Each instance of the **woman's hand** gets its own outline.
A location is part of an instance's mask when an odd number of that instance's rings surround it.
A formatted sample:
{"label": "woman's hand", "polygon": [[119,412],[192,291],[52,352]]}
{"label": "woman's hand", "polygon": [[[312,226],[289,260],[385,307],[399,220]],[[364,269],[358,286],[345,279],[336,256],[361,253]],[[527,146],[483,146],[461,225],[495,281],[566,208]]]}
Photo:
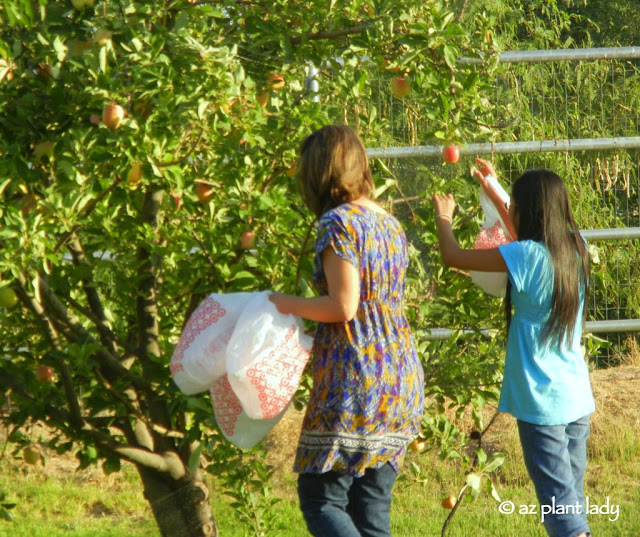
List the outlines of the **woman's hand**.
{"label": "woman's hand", "polygon": [[452,220],[456,205],[455,200],[452,194],[443,195],[441,194],[434,194],[432,198],[433,203],[435,208],[436,219],[442,218],[446,219],[450,221]]}
{"label": "woman's hand", "polygon": [[288,306],[288,296],[282,293],[271,293],[268,297],[270,301],[274,304],[279,312],[280,313],[285,315],[290,313]]}

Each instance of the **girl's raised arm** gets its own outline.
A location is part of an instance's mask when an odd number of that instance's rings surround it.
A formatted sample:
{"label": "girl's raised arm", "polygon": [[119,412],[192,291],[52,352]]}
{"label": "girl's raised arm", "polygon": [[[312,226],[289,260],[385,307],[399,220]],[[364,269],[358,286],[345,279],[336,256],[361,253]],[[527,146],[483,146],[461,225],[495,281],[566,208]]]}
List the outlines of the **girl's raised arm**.
{"label": "girl's raised arm", "polygon": [[498,248],[475,250],[461,249],[453,233],[451,225],[456,204],[452,194],[443,195],[435,194],[432,199],[435,207],[437,229],[440,249],[446,266],[462,269],[486,272],[507,272],[507,266]]}

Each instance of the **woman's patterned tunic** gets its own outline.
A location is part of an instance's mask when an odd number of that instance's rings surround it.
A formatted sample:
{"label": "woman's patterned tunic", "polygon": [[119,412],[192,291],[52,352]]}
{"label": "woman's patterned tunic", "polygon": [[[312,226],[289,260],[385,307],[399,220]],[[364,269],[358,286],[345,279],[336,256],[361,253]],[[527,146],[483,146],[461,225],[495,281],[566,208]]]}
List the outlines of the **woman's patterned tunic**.
{"label": "woman's patterned tunic", "polygon": [[299,441],[294,470],[301,473],[321,473],[331,470],[361,476],[367,468],[379,468],[389,461],[397,471],[404,457],[407,445],[418,433],[423,409],[423,370],[416,353],[403,305],[405,278],[408,260],[405,234],[396,218],[355,204],[344,204],[325,213],[319,221],[314,272],[314,281],[321,294],[328,294],[327,285],[322,267],[321,254],[328,247],[357,268],[360,275],[360,302],[354,320],[342,323],[319,323],[312,352],[314,382]]}

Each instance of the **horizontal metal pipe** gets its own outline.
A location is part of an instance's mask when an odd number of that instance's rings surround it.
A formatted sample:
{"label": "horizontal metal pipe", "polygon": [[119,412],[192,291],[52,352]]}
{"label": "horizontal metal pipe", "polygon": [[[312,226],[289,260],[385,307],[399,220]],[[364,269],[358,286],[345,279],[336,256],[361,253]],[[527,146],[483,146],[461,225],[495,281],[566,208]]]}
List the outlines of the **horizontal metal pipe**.
{"label": "horizontal metal pipe", "polygon": [[[585,331],[589,333],[602,333],[629,332],[640,331],[640,319],[621,319],[621,320],[587,321]],[[444,328],[432,328],[434,329],[419,330],[418,334],[423,336],[428,340],[447,340],[454,332],[463,335],[477,334],[477,331],[467,330],[456,331]],[[488,337],[495,337],[500,331],[496,329],[483,329],[479,332]]]}
{"label": "horizontal metal pipe", "polygon": [[629,227],[627,228],[595,229],[585,230],[581,230],[581,234],[585,240],[591,241],[608,240],[627,240],[640,238],[640,227]]}
{"label": "horizontal metal pipe", "polygon": [[[474,143],[459,147],[461,155],[497,154],[530,153],[556,152],[571,151],[635,149],[640,148],[640,135],[631,137],[598,138],[590,139],[566,139],[516,142]],[[413,146],[378,148],[367,148],[367,155],[371,158],[387,158],[391,159],[410,158],[440,157],[445,146]]]}
{"label": "horizontal metal pipe", "polygon": [[[571,49],[549,50],[510,51],[502,53],[498,57],[500,63],[529,63],[563,61],[586,61],[620,59],[635,59],[640,58],[640,47],[634,46],[627,47],[614,47]],[[478,64],[484,61],[480,58],[471,58],[463,57],[458,60],[462,64]]]}

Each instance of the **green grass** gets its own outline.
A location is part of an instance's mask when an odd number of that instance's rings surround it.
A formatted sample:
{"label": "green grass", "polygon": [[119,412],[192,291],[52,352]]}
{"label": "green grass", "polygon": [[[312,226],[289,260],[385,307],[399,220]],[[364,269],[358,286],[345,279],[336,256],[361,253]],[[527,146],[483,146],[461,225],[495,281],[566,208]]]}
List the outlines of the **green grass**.
{"label": "green grass", "polygon": [[[3,461],[0,487],[19,503],[13,511],[14,523],[0,523],[0,537],[110,536],[149,537],[159,535],[150,512],[139,490],[134,472],[129,468],[116,477],[104,478],[109,483],[105,486],[95,479],[80,479],[81,474],[47,476],[44,470]],[[421,467],[424,484],[402,479],[396,488],[392,513],[393,534],[397,537],[439,536],[448,513],[440,505],[441,498],[457,492],[464,478],[455,465],[436,461],[429,453],[409,456]],[[591,515],[590,520],[594,534],[609,537],[640,537],[640,514],[637,507],[640,503],[640,462],[636,456],[635,461],[624,461],[620,465],[601,460],[590,463],[586,486],[592,502],[601,506],[609,496],[610,504],[620,505],[619,519],[611,523],[606,515]],[[518,535],[545,537],[538,516],[521,514],[503,515],[498,510],[498,502],[485,495],[474,500],[467,496],[450,523],[447,535],[451,537],[485,536],[498,537],[512,537]],[[291,475],[278,482],[278,495],[284,497],[277,506],[276,522],[267,535],[279,537],[298,537],[305,535],[303,522],[294,496],[295,482]],[[522,463],[513,456],[500,478],[499,491],[503,500],[510,500],[515,506],[535,504],[533,491],[527,479],[516,466]],[[246,532],[226,497],[214,498],[213,505],[221,537],[241,537]]]}
{"label": "green grass", "polygon": [[[0,460],[0,491],[18,503],[12,511],[14,522],[0,521],[0,537],[157,537],[158,531],[148,506],[143,497],[137,475],[132,467],[126,465],[120,473],[105,477],[98,468],[76,473],[72,460],[58,461],[50,454],[46,466],[30,466],[12,456],[10,446]],[[609,498],[609,504],[619,506],[618,520],[609,521],[606,514],[592,514],[589,519],[594,535],[598,537],[640,537],[640,437],[638,433],[637,390],[625,394],[615,393],[616,408],[607,403],[610,391],[598,398],[599,415],[594,418],[589,445],[589,459],[585,487],[592,505],[603,505]],[[516,507],[516,513],[509,515],[499,513],[497,502],[485,494],[475,499],[466,496],[450,524],[446,537],[512,537],[518,535],[546,537],[537,515],[518,514],[519,507],[536,503],[532,486],[525,471],[512,418],[505,417],[496,425],[495,440],[507,458],[497,477],[498,490],[503,501],[511,501]],[[408,471],[396,486],[392,511],[393,537],[439,536],[448,512],[439,505],[443,497],[457,494],[464,482],[465,476],[456,463],[442,462],[429,453],[409,453],[406,462],[418,464],[420,481],[414,480]],[[302,537],[307,534],[297,505],[295,476],[290,470],[289,456],[285,455],[272,484],[275,496],[282,499],[275,508],[275,521],[266,534],[270,537]],[[211,479],[210,486],[213,508],[221,537],[243,537],[246,531],[229,498],[220,494],[220,485]]]}

